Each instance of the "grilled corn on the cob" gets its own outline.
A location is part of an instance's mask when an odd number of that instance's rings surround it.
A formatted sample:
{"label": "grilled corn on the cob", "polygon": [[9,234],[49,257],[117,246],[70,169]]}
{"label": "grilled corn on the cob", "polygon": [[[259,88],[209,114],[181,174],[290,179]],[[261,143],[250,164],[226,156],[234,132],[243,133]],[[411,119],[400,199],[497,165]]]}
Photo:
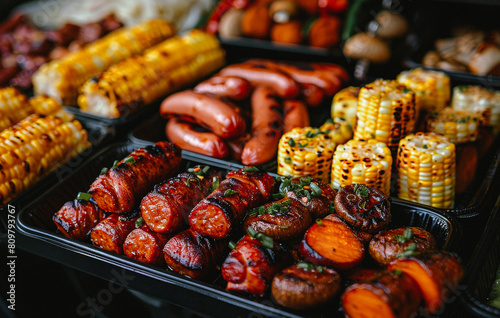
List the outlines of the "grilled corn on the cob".
{"label": "grilled corn on the cob", "polygon": [[32,78],[35,94],[41,95],[46,94],[66,105],[75,105],[79,87],[87,80],[99,74],[109,67],[127,58],[141,53],[147,48],[158,43],[175,34],[174,26],[163,20],[156,19],[137,24],[137,25],[118,29],[75,52],[67,55],[61,59],[54,60],[41,66]]}
{"label": "grilled corn on the cob", "polygon": [[335,151],[331,171],[332,187],[339,188],[355,183],[369,185],[375,187],[388,195],[390,194],[390,187],[392,164],[393,161],[390,149],[385,143],[376,141],[374,138],[367,140],[350,140],[342,145],[338,145]]}
{"label": "grilled corn on the cob", "polygon": [[42,116],[34,114],[29,116],[17,124],[5,130],[0,133],[0,206],[5,204],[32,185],[67,159],[79,153],[90,146],[87,137],[87,133],[78,121],[65,122],[61,118],[53,116]]}
{"label": "grilled corn on the cob", "polygon": [[445,107],[440,111],[431,113],[427,123],[427,130],[446,137],[453,143],[457,144],[476,141],[478,134],[478,116],[474,113],[467,111],[462,111],[454,109],[450,107]]}
{"label": "grilled corn on the cob", "polygon": [[357,112],[357,119],[354,139],[363,140],[374,139],[384,143],[391,149],[396,148],[402,138],[413,131],[415,126],[416,102],[416,97],[414,92],[403,85],[394,80],[387,80],[379,79],[366,85],[360,89]]}
{"label": "grilled corn on the cob", "polygon": [[281,136],[278,148],[278,174],[285,176],[309,176],[313,178],[319,178],[329,183],[331,165],[335,144],[327,133],[317,128],[308,127],[302,128],[295,128]]}
{"label": "grilled corn on the cob", "polygon": [[354,129],[356,125],[356,115],[358,103],[358,99],[360,88],[351,86],[343,89],[336,93],[333,98],[331,109],[331,114],[334,123],[340,123],[344,122],[351,125],[352,129]]}
{"label": "grilled corn on the cob", "polygon": [[326,120],[324,124],[320,126],[320,130],[324,131],[329,134],[332,139],[336,145],[343,144],[349,140],[353,138],[353,126],[345,121],[338,118],[334,123],[334,119],[330,119]]}
{"label": "grilled corn on the cob", "polygon": [[127,59],[111,67],[99,76],[86,82],[78,99],[79,106],[82,110],[106,117],[118,117],[131,112],[163,96],[168,93],[181,88],[193,82],[206,76],[217,69],[223,66],[225,59],[225,54],[218,41],[214,36],[200,30],[193,30],[183,36],[176,36],[166,40],[148,49],[141,55]]}
{"label": "grilled corn on the cob", "polygon": [[454,204],[455,190],[456,148],[454,144],[449,141],[446,137],[430,132],[424,133],[419,131],[418,133],[409,135],[401,140],[398,152],[397,159],[398,186],[397,195],[400,198],[432,206],[438,208],[453,208]]}

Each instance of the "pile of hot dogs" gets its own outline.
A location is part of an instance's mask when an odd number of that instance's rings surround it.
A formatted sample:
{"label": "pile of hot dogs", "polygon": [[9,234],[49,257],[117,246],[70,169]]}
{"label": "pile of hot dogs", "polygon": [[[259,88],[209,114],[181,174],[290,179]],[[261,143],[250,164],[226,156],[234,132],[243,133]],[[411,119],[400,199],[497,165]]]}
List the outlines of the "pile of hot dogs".
{"label": "pile of hot dogs", "polygon": [[[235,171],[221,172],[207,166],[194,166],[181,173],[182,161],[179,148],[168,142],[159,142],[153,145],[136,150],[110,168],[105,168],[91,185],[87,193],[79,193],[78,198],[65,204],[54,215],[53,220],[60,232],[68,237],[79,240],[89,240],[96,246],[153,265],[165,267],[192,278],[202,279],[220,270],[229,290],[260,297],[270,294],[279,305],[294,309],[308,309],[334,302],[344,289],[341,301],[346,314],[352,317],[375,306],[382,306],[388,312],[414,313],[418,310],[423,296],[426,312],[438,312],[447,296],[446,292],[455,288],[463,275],[463,269],[456,255],[437,249],[435,240],[429,232],[417,227],[390,229],[390,202],[382,192],[364,185],[350,185],[336,191],[319,179],[274,177],[250,165]],[[358,269],[372,264],[369,278],[359,279]]]}
{"label": "pile of hot dogs", "polygon": [[218,158],[230,158],[247,165],[258,165],[266,163],[275,158],[279,140],[282,134],[296,127],[304,127],[309,125],[308,107],[318,107],[324,102],[330,103],[330,98],[348,81],[348,74],[342,67],[329,63],[295,63],[256,59],[252,59],[241,63],[227,66],[214,76],[202,82],[192,89],[173,94],[165,99],[161,105],[160,114],[169,120],[166,126],[166,135],[169,140],[183,149]]}

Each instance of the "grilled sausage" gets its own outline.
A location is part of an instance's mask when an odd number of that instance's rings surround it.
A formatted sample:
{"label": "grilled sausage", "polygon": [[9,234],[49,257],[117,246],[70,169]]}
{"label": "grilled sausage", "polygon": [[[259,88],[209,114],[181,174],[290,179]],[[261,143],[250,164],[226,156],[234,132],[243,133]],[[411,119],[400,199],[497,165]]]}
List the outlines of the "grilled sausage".
{"label": "grilled sausage", "polygon": [[262,242],[256,238],[246,235],[238,241],[238,242],[226,258],[221,268],[222,277],[227,281],[226,289],[245,293],[259,297],[263,296],[270,284],[273,276],[283,268],[287,266],[286,255],[277,243],[273,242],[273,248],[263,246]]}
{"label": "grilled sausage", "polygon": [[145,223],[141,226],[131,231],[126,238],[123,245],[123,251],[126,256],[144,263],[154,265],[164,265],[163,248],[167,241],[170,237],[166,234],[153,232]]}
{"label": "grilled sausage", "polygon": [[417,285],[411,277],[403,272],[399,271],[383,271],[370,278],[366,281],[352,284],[346,289],[342,296],[342,306],[346,316],[354,318],[359,317],[366,317],[366,313],[370,313],[370,317],[377,317],[384,318],[391,317],[396,318],[410,317],[416,314],[421,300],[421,296]]}
{"label": "grilled sausage", "polygon": [[66,202],[53,216],[53,220],[59,231],[67,237],[78,240],[83,240],[87,239],[93,227],[101,221],[104,217],[104,211],[98,207],[98,205],[92,200],[87,201],[76,199],[75,200]]}
{"label": "grilled sausage", "polygon": [[220,72],[221,75],[241,77],[247,80],[255,86],[267,86],[274,90],[281,98],[290,99],[297,97],[300,91],[300,88],[297,82],[288,75],[280,71],[274,70],[258,65],[252,65],[249,63],[242,63],[238,64],[235,64],[224,67]]}
{"label": "grilled sausage", "polygon": [[171,95],[162,102],[160,108],[160,115],[166,118],[179,117],[186,121],[190,121],[196,123],[212,132],[222,138],[232,138],[240,136],[246,131],[246,124],[244,119],[240,114],[240,109],[233,104],[214,95],[199,93],[190,90],[186,90]]}
{"label": "grilled sausage", "polygon": [[[154,190],[147,194],[141,201],[140,208],[144,221],[153,231],[161,233],[171,233],[176,231],[188,223],[188,216],[193,207],[208,194],[213,185],[214,177],[220,179],[220,174],[213,169],[209,169],[206,174],[182,173],[175,177],[155,186]],[[203,171],[199,166],[195,168],[198,172]]]}
{"label": "grilled sausage", "polygon": [[101,209],[108,212],[123,213],[131,211],[140,201],[144,195],[153,189],[154,185],[167,178],[171,177],[177,173],[182,161],[180,148],[168,142],[159,142],[153,145],[144,147],[134,151],[126,158],[120,161],[115,168],[111,168],[105,173],[99,176],[91,185],[89,192],[95,200]]}
{"label": "grilled sausage", "polygon": [[226,179],[221,182],[218,188],[194,207],[189,216],[189,223],[192,228],[199,233],[217,239],[226,238],[238,227],[248,211],[266,202],[270,197],[274,188],[274,178],[267,173],[258,171],[253,171],[255,167],[246,167],[236,171],[229,172]]}
{"label": "grilled sausage", "polygon": [[311,215],[307,209],[295,200],[286,197],[280,200],[268,203],[252,210],[248,215],[243,223],[244,230],[250,226],[258,232],[277,240],[281,241],[294,239],[303,235],[305,231],[309,228],[313,221]]}
{"label": "grilled sausage", "polygon": [[448,298],[453,290],[457,287],[464,274],[464,269],[458,256],[453,253],[443,251],[436,250],[420,252],[403,258],[399,258],[390,263],[388,267],[389,270],[400,270],[407,274],[416,282],[425,301],[425,306],[428,313],[433,314],[438,313],[443,307],[445,302]]}
{"label": "grilled sausage", "polygon": [[229,150],[223,139],[209,131],[205,131],[202,129],[197,129],[197,124],[185,122],[180,119],[172,118],[166,123],[166,135],[169,141],[170,141],[181,149],[216,158],[226,158],[229,154]]}
{"label": "grilled sausage", "polygon": [[228,240],[215,240],[199,234],[190,228],[179,233],[168,240],[163,249],[164,258],[168,266],[174,271],[192,278],[202,278],[206,276],[215,268],[216,264],[220,264],[226,254]]}
{"label": "grilled sausage", "polygon": [[[313,179],[306,177],[295,177],[290,179],[290,186],[283,186],[287,196],[297,201],[306,207],[309,212],[310,212],[313,219],[322,218],[326,217],[329,214],[333,212],[331,207],[337,193],[331,186],[320,179],[314,178]],[[315,195],[305,196],[305,191],[312,193],[309,190],[311,181],[322,191],[319,195]],[[304,183],[304,179],[308,180]]]}
{"label": "grilled sausage", "polygon": [[241,157],[241,162],[245,165],[257,165],[265,163],[275,159],[279,141],[281,137],[283,129],[282,106],[280,102],[275,98],[275,93],[271,88],[264,86],[257,86],[251,96],[252,114],[252,136],[245,145]]}
{"label": "grilled sausage", "polygon": [[404,227],[395,229],[383,231],[374,236],[369,243],[369,252],[372,258],[381,266],[386,266],[400,255],[404,255],[405,252],[414,243],[414,251],[420,251],[433,250],[437,248],[437,245],[435,239],[431,233],[419,227]]}
{"label": "grilled sausage", "polygon": [[128,234],[135,229],[135,222],[138,218],[138,214],[135,210],[126,214],[111,214],[97,224],[92,230],[90,234],[91,241],[93,245],[108,251],[118,254],[123,254],[123,245]]}
{"label": "grilled sausage", "polygon": [[236,100],[242,100],[248,97],[252,89],[252,84],[244,78],[233,76],[214,75],[210,78],[196,85],[193,90],[198,93],[206,93],[213,94],[219,96],[225,97]]}
{"label": "grilled sausage", "polygon": [[335,270],[325,267],[316,267],[309,263],[302,262],[291,266],[274,276],[271,287],[272,296],[277,303],[290,309],[301,310],[314,308],[325,304],[333,300],[339,294],[341,286],[341,277]]}
{"label": "grilled sausage", "polygon": [[296,100],[287,100],[283,102],[283,134],[291,130],[296,127],[306,127],[310,126],[309,114],[306,105],[302,101]]}
{"label": "grilled sausage", "polygon": [[360,184],[353,184],[342,187],[335,198],[335,208],[339,216],[347,223],[355,228],[359,231],[366,232],[371,234],[376,233],[387,226],[390,221],[390,204],[386,195],[381,191],[374,187]]}
{"label": "grilled sausage", "polygon": [[313,84],[301,84],[301,94],[307,106],[315,108],[316,107],[320,106],[326,98],[326,94],[322,89],[317,86]]}

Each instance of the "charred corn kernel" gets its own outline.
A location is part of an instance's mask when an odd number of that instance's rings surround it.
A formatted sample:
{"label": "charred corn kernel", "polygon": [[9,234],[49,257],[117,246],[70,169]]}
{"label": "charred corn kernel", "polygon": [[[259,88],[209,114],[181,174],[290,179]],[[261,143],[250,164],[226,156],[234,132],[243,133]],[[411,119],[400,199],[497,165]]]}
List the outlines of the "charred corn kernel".
{"label": "charred corn kernel", "polygon": [[79,106],[82,110],[105,117],[118,117],[134,111],[154,101],[170,92],[177,90],[206,76],[221,67],[225,62],[225,54],[216,37],[200,30],[193,30],[183,36],[176,36],[166,40],[146,50],[144,54],[127,59],[111,67],[96,78],[88,81],[83,85],[78,101]]}
{"label": "charred corn kernel", "polygon": [[46,116],[51,115],[59,117],[65,121],[70,121],[74,119],[74,115],[64,109],[61,104],[54,99],[48,96],[44,95],[40,95],[29,98],[29,102],[35,114],[43,115]]}
{"label": "charred corn kernel", "polygon": [[44,176],[55,169],[61,163],[81,152],[90,146],[86,132],[78,121],[67,121],[55,116],[44,116],[33,114],[11,127],[0,132],[0,205],[4,205]]}
{"label": "charred corn kernel", "polygon": [[428,113],[441,110],[446,106],[450,99],[450,77],[443,72],[426,70],[421,68],[417,68],[401,72],[397,77],[397,81],[414,91],[419,101],[420,110]]}
{"label": "charred corn kernel", "polygon": [[397,196],[400,198],[432,206],[438,208],[453,208],[454,204],[455,190],[455,179],[456,157],[455,145],[445,137],[432,132],[417,132],[419,133],[409,135],[400,141],[396,164],[398,176]]}
{"label": "charred corn kernel", "polygon": [[478,135],[478,115],[468,111],[462,111],[454,109],[450,107],[445,107],[440,111],[431,113],[427,123],[427,130],[447,137],[452,143],[459,144],[467,142],[472,142],[476,140]]}
{"label": "charred corn kernel", "polygon": [[331,165],[335,144],[327,133],[318,128],[308,127],[302,128],[295,128],[281,136],[278,148],[278,174],[285,176],[309,176],[313,178],[319,178],[329,183]]}
{"label": "charred corn kernel", "polygon": [[358,99],[360,88],[358,87],[348,87],[341,90],[334,95],[331,108],[331,115],[334,123],[345,123],[350,124],[353,129],[356,125],[356,115],[358,103]]}
{"label": "charred corn kernel", "polygon": [[414,92],[403,85],[394,80],[387,80],[379,79],[366,85],[360,89],[357,112],[357,121],[353,139],[362,140],[374,139],[384,143],[390,148],[397,148],[400,139],[412,132],[415,126],[415,114],[416,110],[415,105],[416,98]]}
{"label": "charred corn kernel", "polygon": [[350,140],[342,145],[338,145],[335,151],[332,166],[331,173],[332,187],[339,188],[356,183],[368,185],[375,187],[388,195],[390,194],[390,187],[392,164],[393,161],[390,149],[385,143],[376,141],[374,138],[367,140]]}
{"label": "charred corn kernel", "polygon": [[453,90],[452,102],[451,103],[452,108],[459,110],[464,110],[482,114],[480,115],[480,125],[485,126],[492,126],[495,134],[500,130],[500,91],[497,91],[474,85],[464,85],[460,86],[456,86]]}
{"label": "charred corn kernel", "polygon": [[0,131],[12,126],[20,121],[34,112],[31,106],[28,101],[28,98],[17,89],[13,87],[5,87],[0,89]]}
{"label": "charred corn kernel", "polygon": [[349,140],[353,138],[353,127],[349,122],[348,124],[345,120],[337,119],[336,123],[332,118],[326,120],[324,124],[320,126],[320,130],[321,130],[330,135],[331,138],[336,145],[343,144]]}
{"label": "charred corn kernel", "polygon": [[35,94],[51,96],[64,105],[75,105],[79,87],[89,79],[99,74],[109,67],[132,56],[142,53],[147,48],[158,43],[176,34],[174,28],[169,22],[158,19],[143,22],[131,27],[125,27],[118,29],[75,52],[67,55],[63,58],[54,60],[41,66],[32,77],[33,85]]}

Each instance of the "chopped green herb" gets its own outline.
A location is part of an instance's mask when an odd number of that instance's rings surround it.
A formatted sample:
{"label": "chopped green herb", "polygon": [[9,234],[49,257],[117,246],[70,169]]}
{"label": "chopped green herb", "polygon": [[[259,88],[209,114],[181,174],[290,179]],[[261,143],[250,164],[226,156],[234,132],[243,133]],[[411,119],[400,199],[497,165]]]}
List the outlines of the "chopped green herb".
{"label": "chopped green herb", "polygon": [[315,221],[318,226],[322,226],[323,224],[322,225],[322,220],[318,218],[318,219],[315,220]]}
{"label": "chopped green herb", "polygon": [[246,231],[249,236],[251,237],[255,237],[256,233],[257,235],[256,229],[255,231],[252,227],[248,227]]}
{"label": "chopped green herb", "polygon": [[142,217],[138,217],[140,218],[137,218],[135,222],[135,226],[136,228],[140,228],[144,223],[144,221]]}
{"label": "chopped green herb", "polygon": [[282,193],[275,193],[273,194],[272,195],[273,199],[275,200],[279,200],[285,197],[284,196]]}
{"label": "chopped green herb", "polygon": [[321,266],[317,266],[316,269],[319,273],[322,273],[323,269],[323,267]]}
{"label": "chopped green herb", "polygon": [[257,167],[253,166],[247,166],[243,168],[243,171],[246,172],[258,172],[260,171]]}
{"label": "chopped green herb", "polygon": [[214,176],[212,180],[212,192],[217,189],[219,188],[219,178],[218,176]]}
{"label": "chopped green herb", "polygon": [[106,173],[109,169],[105,167],[101,169],[100,174],[101,175],[106,174]]}
{"label": "chopped green herb", "polygon": [[112,169],[116,169],[118,165],[119,161],[117,160],[115,160],[112,166]]}
{"label": "chopped green herb", "polygon": [[401,235],[393,235],[393,237],[397,242],[401,243],[405,243],[406,241],[405,237]]}
{"label": "chopped green herb", "polygon": [[396,269],[392,272],[396,275],[399,275],[403,272],[399,269]]}
{"label": "chopped green herb", "polygon": [[284,158],[285,163],[290,164],[292,163],[292,161],[291,157],[288,156]]}
{"label": "chopped green herb", "polygon": [[292,138],[290,138],[288,142],[289,146],[294,147],[296,144],[295,140]]}
{"label": "chopped green herb", "polygon": [[312,195],[314,196],[318,196],[321,195],[322,191],[321,189],[316,183],[312,182],[311,181],[310,186],[312,191]]}
{"label": "chopped green herb", "polygon": [[404,238],[408,241],[412,239],[413,239],[414,235],[414,233],[412,229],[410,228],[406,228],[404,234]]}
{"label": "chopped green herb", "polygon": [[334,201],[330,201],[329,207],[329,211],[331,214],[335,214],[336,212],[335,206],[335,202]]}
{"label": "chopped green herb", "polygon": [[303,269],[309,271],[310,271],[314,269],[314,265],[310,263],[304,262],[298,262],[297,264],[297,268],[299,269]]}
{"label": "chopped green herb", "polygon": [[357,198],[358,197],[354,194],[350,194],[352,193],[348,194],[347,193],[346,199],[351,202],[355,201]]}
{"label": "chopped green herb", "polygon": [[259,239],[264,247],[271,249],[275,248],[274,247],[274,242],[272,238],[264,235],[261,235],[263,236]]}
{"label": "chopped green herb", "polygon": [[286,226],[284,225],[279,227],[282,229],[286,229],[290,228],[290,226]]}
{"label": "chopped green herb", "polygon": [[123,162],[129,165],[131,165],[135,164],[136,161],[135,160],[133,157],[128,157],[126,158],[125,158]]}
{"label": "chopped green herb", "polygon": [[238,191],[232,189],[228,189],[224,192],[224,196],[227,197],[234,196],[232,195],[238,194]]}
{"label": "chopped green herb", "polygon": [[424,144],[423,147],[423,149],[428,149],[428,145],[426,144]]}
{"label": "chopped green herb", "polygon": [[304,148],[308,146],[309,142],[307,141],[306,141],[302,143],[299,142],[298,147],[300,148]]}
{"label": "chopped green herb", "polygon": [[300,185],[302,186],[306,185],[310,185],[311,181],[311,177],[307,176],[303,177],[302,177],[298,180],[300,180]]}
{"label": "chopped green herb", "polygon": [[228,245],[231,250],[235,248],[236,247],[236,243],[233,241],[229,241]]}
{"label": "chopped green herb", "polygon": [[360,201],[360,205],[362,209],[366,209],[367,205],[367,201],[365,200],[361,202]]}
{"label": "chopped green herb", "polygon": [[92,195],[88,193],[82,192],[78,192],[76,199],[80,200],[89,201],[92,197]]}
{"label": "chopped green herb", "polygon": [[202,170],[201,169],[202,174],[207,174],[210,169],[210,166],[204,166]]}
{"label": "chopped green herb", "polygon": [[369,196],[369,191],[367,187],[366,186],[355,184],[359,186],[355,189],[355,191],[356,195],[363,198],[368,198]]}

